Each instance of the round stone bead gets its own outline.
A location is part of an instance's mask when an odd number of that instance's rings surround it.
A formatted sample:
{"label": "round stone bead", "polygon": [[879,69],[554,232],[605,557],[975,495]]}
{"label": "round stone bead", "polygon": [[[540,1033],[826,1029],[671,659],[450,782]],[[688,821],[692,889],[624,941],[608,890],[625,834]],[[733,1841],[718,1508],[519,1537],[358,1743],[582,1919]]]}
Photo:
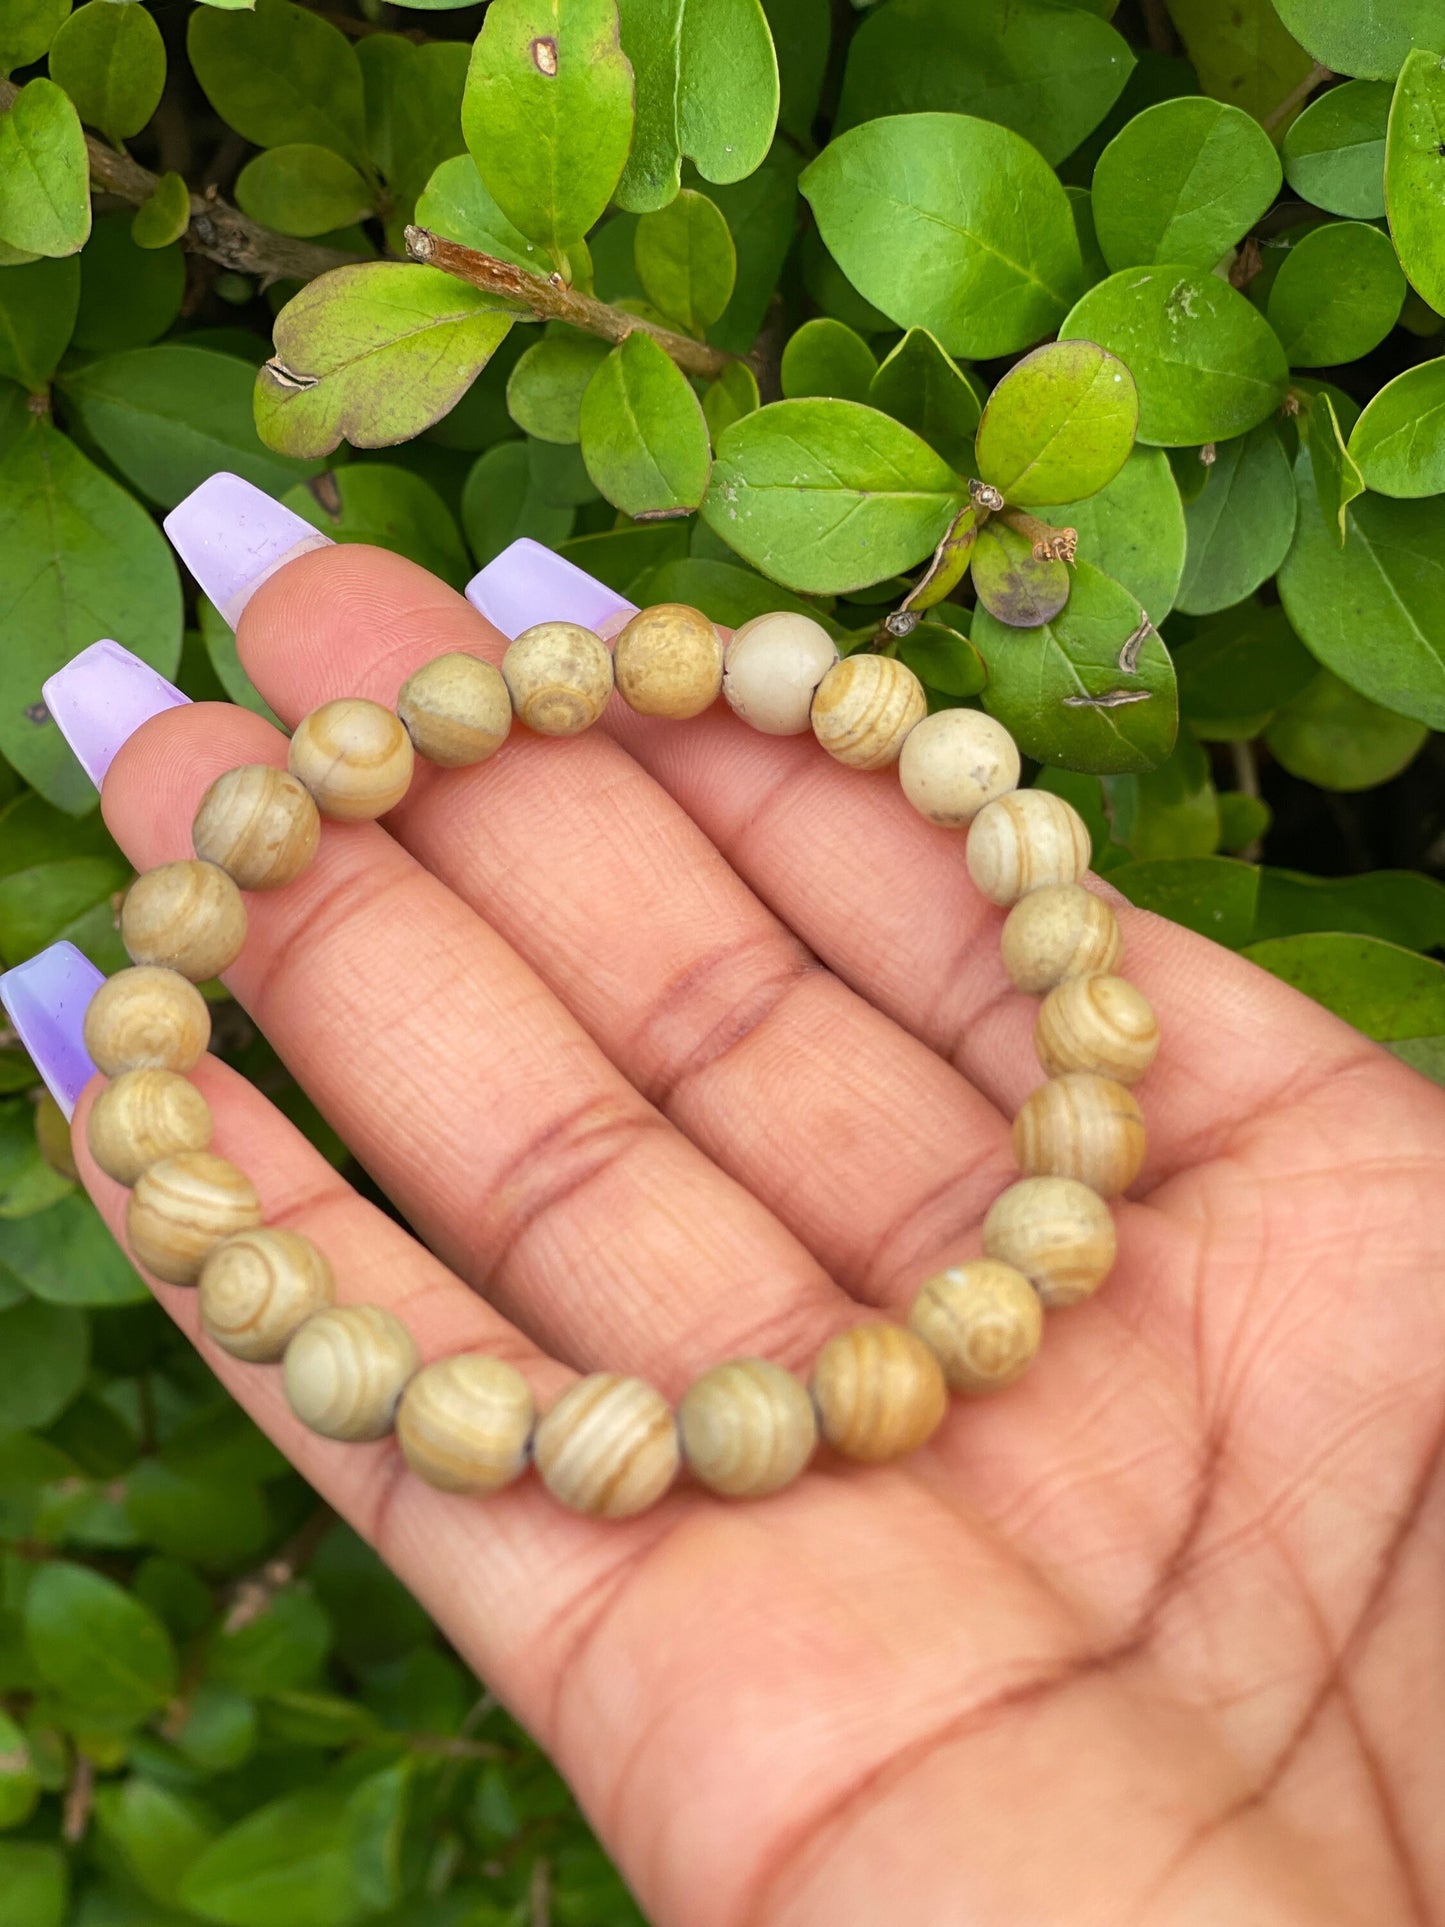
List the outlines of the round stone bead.
{"label": "round stone bead", "polygon": [[970,825],[965,859],[974,884],[987,899],[1001,906],[1011,906],[1031,891],[1047,885],[1077,882],[1087,871],[1091,854],[1091,837],[1080,815],[1066,800],[1047,791],[1033,788],[1007,794],[986,805]]}
{"label": "round stone bead", "polygon": [[374,820],[393,808],[405,796],[415,768],[412,741],[396,714],[381,705],[362,698],[341,698],[324,703],[304,717],[291,740],[288,755],[289,770],[310,792],[323,816],[340,821]]}
{"label": "round stone bead", "polygon": [[552,737],[574,736],[591,727],[604,713],[613,689],[613,658],[605,643],[590,629],[568,622],[544,622],[527,629],[511,643],[500,665],[516,716],[533,732]]}
{"label": "round stone bead", "polygon": [[1047,1310],[1063,1308],[1086,1299],[1096,1291],[1114,1265],[1117,1238],[1112,1214],[1102,1198],[1085,1184],[1071,1178],[1039,1177],[1020,1180],[999,1195],[984,1220],[982,1236],[985,1253],[1026,1275]]}
{"label": "round stone bead", "polygon": [[878,1464],[910,1453],[931,1438],[945,1414],[947,1397],[943,1371],[933,1353],[916,1334],[899,1325],[880,1321],[858,1325],[837,1334],[822,1347],[812,1372],[811,1389],[824,1439],[846,1457]]}
{"label": "round stone bead", "polygon": [[700,714],[713,704],[722,685],[723,647],[713,623],[697,609],[678,603],[663,603],[642,610],[620,631],[615,644],[615,674],[618,691],[631,708],[642,714],[685,721]]}
{"label": "round stone bead", "polygon": [[234,880],[218,865],[196,859],[185,859],[161,865],[135,878],[121,908],[120,935],[128,953],[136,964],[168,968],[195,982],[207,981],[227,970],[243,948],[247,931],[246,908]]}
{"label": "round stone bead", "polygon": [[899,779],[907,799],[921,815],[943,828],[967,826],[985,805],[1015,789],[1021,773],[1020,755],[1006,727],[982,712],[964,708],[948,708],[925,717],[909,732],[900,754]]}
{"label": "round stone bead", "polygon": [[1016,1381],[1034,1360],[1042,1337],[1043,1309],[1030,1281],[1012,1266],[985,1258],[950,1268],[927,1281],[915,1297],[908,1324],[937,1357],[951,1391],[978,1395],[999,1389]]}
{"label": "round stone bead", "polygon": [[122,1073],[99,1094],[88,1115],[87,1134],[91,1154],[101,1169],[122,1185],[132,1186],[150,1164],[181,1152],[204,1150],[210,1143],[213,1120],[205,1098],[187,1078],[169,1070],[147,1067]]}
{"label": "round stone bead", "polygon": [[1116,1081],[1084,1071],[1052,1078],[1032,1093],[1015,1117],[1012,1142],[1019,1167],[1026,1176],[1072,1177],[1106,1198],[1122,1193],[1139,1173],[1145,1152],[1145,1131],[1140,1107],[1130,1091]]}
{"label": "round stone bead", "polygon": [[537,1425],[532,1453],[539,1473],[551,1494],[571,1509],[596,1517],[619,1518],[639,1513],[654,1504],[672,1485],[680,1464],[675,1414],[657,1391],[639,1379],[600,1372],[583,1378],[567,1390]]}
{"label": "round stone bead", "polygon": [[813,697],[823,678],[840,660],[836,645],[819,623],[800,613],[781,611],[756,616],[735,631],[725,652],[723,693],[733,711],[762,734],[784,736],[804,733],[810,728]]}
{"label": "round stone bead", "polygon": [[82,1030],[86,1049],[99,1069],[112,1077],[138,1068],[164,1068],[181,1074],[195,1067],[208,1046],[211,1026],[207,1003],[192,983],[171,969],[136,967],[120,971],[100,986],[87,1009]]}
{"label": "round stone bead", "polygon": [[128,1200],[126,1219],[127,1238],[138,1262],[158,1277],[174,1284],[194,1284],[209,1253],[225,1238],[259,1226],[262,1214],[259,1200],[250,1179],[229,1161],[205,1150],[178,1153],[148,1166],[139,1176]]}
{"label": "round stone bead", "polygon": [[1143,994],[1123,978],[1105,973],[1074,978],[1050,991],[1040,1007],[1035,1026],[1035,1044],[1041,1065],[1050,1076],[1072,1071],[1093,1071],[1129,1086],[1138,1081],[1152,1063],[1159,1047],[1159,1028],[1153,1009]]}
{"label": "round stone bead", "polygon": [[856,769],[875,770],[896,763],[908,734],[927,714],[927,701],[920,681],[906,665],[896,659],[869,653],[850,655],[826,673],[814,696],[810,719],[817,740],[836,760]]}
{"label": "round stone bead", "polygon": [[198,858],[221,867],[244,890],[277,888],[291,882],[307,868],[319,848],[320,816],[310,792],[291,773],[269,765],[253,764],[234,768],[216,779],[205,793],[193,824],[192,841]]}
{"label": "round stone bead", "polygon": [[330,1263],[308,1238],[285,1228],[264,1226],[226,1238],[208,1253],[199,1276],[198,1305],[202,1326],[213,1340],[232,1356],[254,1363],[271,1363],[281,1358],[291,1337],[309,1318],[334,1303],[334,1279]]}
{"label": "round stone bead", "polygon": [[425,1366],[407,1385],[395,1418],[397,1437],[408,1463],[427,1483],[447,1492],[482,1494],[493,1492],[515,1481],[526,1468],[535,1420],[534,1398],[524,1376],[505,1361],[479,1354],[461,1354]]}
{"label": "round stone bead", "polygon": [[404,683],[397,698],[397,711],[418,753],[441,767],[453,768],[477,764],[490,758],[508,737],[512,720],[512,701],[501,671],[489,662],[467,653],[453,652],[438,657],[415,671]]}
{"label": "round stone bead", "polygon": [[1014,985],[1021,991],[1038,995],[1070,979],[1096,971],[1112,972],[1122,959],[1123,942],[1117,919],[1108,903],[1075,882],[1035,888],[1014,905],[1004,922],[1000,940],[1004,965]]}
{"label": "round stone bead", "polygon": [[327,1438],[352,1442],[378,1439],[390,1431],[403,1389],[419,1365],[419,1354],[408,1328],[390,1312],[367,1304],[321,1310],[301,1325],[286,1347],[283,1362],[284,1389],[292,1412],[311,1430]]}
{"label": "round stone bead", "polygon": [[707,1371],[689,1387],[678,1408],[677,1421],[684,1460],[695,1477],[711,1490],[727,1497],[758,1498],[777,1492],[797,1478],[812,1457],[817,1443],[817,1418],[807,1390],[795,1376],[773,1363],[747,1358],[723,1363]]}

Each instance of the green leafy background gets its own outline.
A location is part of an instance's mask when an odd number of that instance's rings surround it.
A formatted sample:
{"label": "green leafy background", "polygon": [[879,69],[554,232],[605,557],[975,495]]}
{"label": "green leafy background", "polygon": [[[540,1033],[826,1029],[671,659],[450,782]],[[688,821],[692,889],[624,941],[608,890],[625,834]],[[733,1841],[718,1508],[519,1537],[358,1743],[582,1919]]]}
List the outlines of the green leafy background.
{"label": "green leafy background", "polygon": [[[116,968],[115,902],[130,876],[39,696],[43,678],[96,636],[113,635],[188,689],[257,706],[228,630],[180,574],[157,518],[216,467],[236,470],[334,536],[403,551],[457,587],[520,534],[558,546],[632,599],[688,599],[731,624],[775,606],[812,610],[845,648],[896,651],[923,678],[931,705],[982,704],[1015,731],[1036,781],[1071,797],[1091,826],[1097,867],[1129,897],[1252,956],[1433,1077],[1445,1077],[1445,848],[1440,741],[1445,704],[1445,0],[1167,0],[493,0],[489,8],[438,4],[0,0],[0,630],[0,966],[63,936]],[[623,1923],[637,1914],[549,1765],[451,1654],[414,1603],[242,1417],[159,1313],[72,1181],[65,1130],[13,1036],[0,1036],[0,1907],[6,1927],[309,1927]],[[241,1012],[217,995],[216,1044],[366,1184]],[[409,222],[491,259],[470,280],[407,259]]]}

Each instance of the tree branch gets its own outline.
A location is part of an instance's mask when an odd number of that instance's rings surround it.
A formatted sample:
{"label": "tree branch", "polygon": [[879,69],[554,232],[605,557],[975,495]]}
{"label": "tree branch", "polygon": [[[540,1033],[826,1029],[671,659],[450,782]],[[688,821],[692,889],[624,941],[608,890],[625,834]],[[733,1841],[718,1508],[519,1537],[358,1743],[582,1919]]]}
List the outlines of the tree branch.
{"label": "tree branch", "polygon": [[731,362],[739,358],[568,287],[558,275],[543,278],[507,262],[414,225],[406,229],[407,250],[411,259],[436,267],[488,293],[520,302],[540,318],[566,321],[584,331],[618,344],[634,332],[650,335],[685,373],[710,379],[718,377]]}

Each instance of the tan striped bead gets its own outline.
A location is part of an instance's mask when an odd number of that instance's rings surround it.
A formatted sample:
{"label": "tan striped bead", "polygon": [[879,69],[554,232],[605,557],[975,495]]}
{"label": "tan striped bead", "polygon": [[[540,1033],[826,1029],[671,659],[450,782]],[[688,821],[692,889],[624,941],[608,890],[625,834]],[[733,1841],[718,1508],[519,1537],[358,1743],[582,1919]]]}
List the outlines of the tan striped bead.
{"label": "tan striped bead", "polygon": [[1014,1151],[1021,1170],[1028,1176],[1072,1177],[1107,1198],[1125,1191],[1142,1167],[1146,1144],[1142,1113],[1130,1090],[1115,1081],[1085,1071],[1054,1077],[1034,1091],[1018,1112],[1013,1129]]}
{"label": "tan striped bead", "polygon": [[420,1363],[416,1345],[405,1324],[385,1309],[368,1304],[323,1309],[301,1325],[286,1347],[283,1362],[284,1387],[291,1410],[312,1431],[332,1439],[352,1442],[379,1439],[391,1430],[402,1390]]}
{"label": "tan striped bead", "polygon": [[947,1406],[946,1384],[938,1360],[918,1336],[900,1325],[881,1321],[854,1326],[826,1341],[813,1368],[811,1389],[824,1439],[846,1457],[877,1464],[910,1453],[928,1440],[941,1422]]}
{"label": "tan striped bead", "polygon": [[526,1469],[535,1421],[535,1406],[530,1387],[523,1375],[505,1361],[480,1354],[459,1354],[427,1365],[409,1381],[396,1414],[397,1438],[410,1467],[429,1484],[447,1492],[481,1494],[493,1492],[515,1481]]}
{"label": "tan striped bead", "polygon": [[247,914],[237,884],[216,864],[192,858],[163,864],[137,877],[128,890],[121,909],[120,934],[126,949],[135,964],[174,970],[194,982],[208,981],[228,969],[243,948],[247,932]]}
{"label": "tan striped bead", "polygon": [[1067,801],[1045,790],[1030,788],[1002,796],[987,804],[974,819],[967,834],[966,863],[975,885],[986,898],[1001,906],[1012,905],[1033,890],[1048,885],[1077,882],[1087,871],[1091,854],[1091,837],[1081,817]]}
{"label": "tan striped bead", "polygon": [[778,1365],[763,1360],[747,1359],[726,1362],[707,1371],[690,1386],[679,1405],[677,1419],[684,1460],[695,1477],[708,1488],[727,1497],[756,1498],[774,1493],[798,1478],[812,1456],[817,1444],[817,1418],[807,1390],[798,1379]]}
{"label": "tan striped bead", "polygon": [[712,705],[722,688],[723,646],[713,623],[699,610],[679,603],[664,603],[642,609],[619,633],[613,650],[616,687],[629,706],[641,714],[677,720],[693,719]]}
{"label": "tan striped bead", "polygon": [[500,665],[516,716],[532,731],[550,737],[574,736],[591,727],[605,712],[614,686],[613,658],[606,644],[592,631],[580,625],[561,621],[535,624],[512,641]]}
{"label": "tan striped bead", "polygon": [[175,1284],[194,1284],[210,1251],[225,1238],[260,1225],[262,1208],[251,1180],[227,1160],[206,1150],[179,1153],[153,1163],[139,1176],[129,1198],[126,1216],[127,1239],[138,1262],[158,1277]]}
{"label": "tan striped bead", "polygon": [[361,698],[341,698],[321,704],[304,717],[292,738],[288,752],[289,770],[309,790],[322,816],[339,821],[371,820],[389,811],[405,796],[414,772],[414,753],[411,740],[398,717],[380,704]]}
{"label": "tan striped bead", "polygon": [[413,673],[400,688],[396,709],[418,752],[439,767],[453,768],[475,765],[491,757],[508,738],[512,720],[511,698],[500,670],[480,657],[453,651],[432,660]]}
{"label": "tan striped bead", "polygon": [[1154,1060],[1159,1046],[1159,1028],[1151,1004],[1137,988],[1119,976],[1096,974],[1073,979],[1054,988],[1042,1002],[1035,1025],[1035,1044],[1041,1065],[1050,1076],[1072,1071],[1092,1071],[1128,1086],[1140,1080]]}
{"label": "tan striped bead", "polygon": [[331,1264],[309,1239],[286,1228],[265,1226],[226,1238],[208,1254],[199,1276],[198,1307],[203,1328],[228,1354],[257,1364],[279,1360],[294,1334],[307,1319],[334,1303],[335,1289]]}
{"label": "tan striped bead", "polygon": [[863,652],[843,659],[825,674],[814,696],[810,715],[815,736],[824,749],[837,760],[853,769],[876,770],[896,763],[908,734],[927,714],[927,701],[920,681],[906,665],[896,659]]}
{"label": "tan striped bead", "polygon": [[141,966],[119,971],[98,988],[87,1009],[82,1030],[87,1051],[99,1069],[112,1077],[137,1068],[163,1068],[182,1074],[196,1066],[211,1039],[208,1004],[192,983],[174,970]]}
{"label": "tan striped bead", "polygon": [[553,1496],[569,1508],[595,1517],[620,1518],[642,1512],[663,1496],[676,1478],[680,1457],[674,1413],[659,1393],[640,1379],[598,1372],[576,1382],[538,1423],[534,1439],[534,1458],[540,1476]]}
{"label": "tan striped bead", "polygon": [[998,1196],[985,1218],[981,1234],[986,1255],[1014,1267],[1027,1276],[1046,1309],[1067,1307],[1091,1296],[1106,1278],[1116,1259],[1116,1231],[1110,1208],[1097,1193],[1073,1178],[1037,1177],[1017,1181]]}
{"label": "tan striped bead", "polygon": [[305,786],[289,772],[269,765],[251,764],[228,770],[208,787],[193,823],[192,840],[197,857],[223,868],[243,890],[260,890],[285,886],[301,874],[314,858],[319,845],[320,819],[316,804]]}
{"label": "tan striped bead", "polygon": [[1043,1308],[1029,1280],[1011,1265],[984,1258],[949,1268],[925,1282],[910,1308],[909,1325],[937,1357],[951,1391],[980,1395],[1008,1386],[1024,1374],[1038,1352],[1043,1326]]}
{"label": "tan striped bead", "polygon": [[113,1080],[97,1097],[87,1121],[88,1144],[96,1165],[121,1184],[132,1186],[151,1163],[183,1151],[205,1150],[211,1140],[212,1118],[206,1099],[186,1077],[158,1067],[128,1071]]}
{"label": "tan striped bead", "polygon": [[1000,938],[1003,963],[1016,989],[1039,995],[1070,979],[1093,972],[1114,972],[1123,957],[1123,941],[1117,918],[1107,902],[1077,883],[1046,885],[1031,891],[1013,906],[1004,923]]}

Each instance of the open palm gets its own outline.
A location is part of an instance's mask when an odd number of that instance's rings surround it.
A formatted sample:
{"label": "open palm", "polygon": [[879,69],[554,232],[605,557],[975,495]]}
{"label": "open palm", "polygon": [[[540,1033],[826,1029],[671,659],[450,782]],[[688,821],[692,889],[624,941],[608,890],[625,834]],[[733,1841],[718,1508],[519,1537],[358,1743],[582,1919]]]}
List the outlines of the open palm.
{"label": "open palm", "polygon": [[[200,1342],[223,1379],[321,1491],[368,1536],[564,1770],[654,1920],[689,1927],[830,1923],[1402,1922],[1445,1915],[1444,1716],[1445,1101],[1418,1076],[1243,960],[1125,907],[1126,968],[1159,1010],[1165,1046],[1141,1090],[1152,1142],[1135,1200],[1119,1206],[1120,1264],[1097,1299],[1051,1318],[1035,1370],[996,1400],[955,1404],[934,1443],[904,1465],[874,1471],[827,1460],[775,1499],[737,1507],[682,1489],[639,1521],[605,1527],[565,1513],[531,1480],[485,1503],[439,1495],[409,1474],[393,1442],[345,1447],[312,1437],[287,1415],[276,1371],[241,1366]],[[846,772],[805,741],[759,738],[721,712],[685,726],[651,725],[614,705],[607,730],[568,744],[515,738],[491,764],[423,775],[386,825],[332,826],[302,882],[251,902],[251,938],[229,984],[429,1249],[354,1194],[265,1100],[213,1059],[197,1075],[216,1112],[216,1146],[255,1177],[269,1219],[307,1231],[334,1261],[342,1297],[402,1309],[426,1357],[483,1348],[519,1362],[546,1403],[579,1368],[636,1372],[672,1396],[719,1359],[762,1354],[804,1371],[826,1335],[876,1307],[898,1315],[925,1275],[976,1251],[983,1212],[1014,1175],[1007,1120],[1040,1076],[1029,1045],[1034,1004],[1011,990],[997,955],[1000,917],[970,886],[960,838],[917,819],[890,778]],[[503,642],[459,597],[396,556],[346,547],[303,556],[261,588],[240,624],[242,660],[284,720],[346,693],[390,702],[410,670],[448,648],[500,655]],[[185,855],[197,799],[224,768],[284,758],[284,739],[250,711],[195,707],[156,717],[124,748],[105,785],[106,818],[138,867]],[[117,1227],[125,1194],[87,1164],[87,1181]],[[193,1333],[194,1294],[156,1287]]]}

